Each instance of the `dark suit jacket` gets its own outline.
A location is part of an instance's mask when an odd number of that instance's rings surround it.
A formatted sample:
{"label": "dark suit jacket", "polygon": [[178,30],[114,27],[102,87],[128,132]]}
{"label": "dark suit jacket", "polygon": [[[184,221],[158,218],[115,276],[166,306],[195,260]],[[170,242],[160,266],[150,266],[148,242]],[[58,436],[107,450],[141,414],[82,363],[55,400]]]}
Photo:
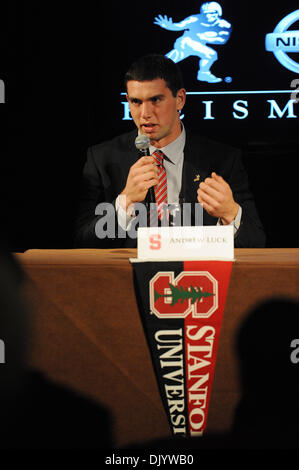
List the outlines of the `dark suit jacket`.
{"label": "dark suit jacket", "polygon": [[[129,238],[112,238],[99,239],[95,232],[95,226],[101,215],[95,215],[95,207],[102,202],[115,203],[117,196],[121,193],[125,186],[130,167],[140,156],[135,146],[137,129],[132,132],[121,135],[111,140],[89,148],[87,154],[87,159],[84,167],[81,194],[75,228],[74,241],[75,247],[90,248],[109,248],[136,247],[136,240]],[[186,131],[186,140],[180,198],[180,202],[197,203],[197,191],[199,182],[194,180],[199,173],[201,182],[214,171],[225,179],[231,187],[235,200],[242,208],[242,217],[240,227],[235,237],[235,247],[265,247],[265,234],[255,206],[254,200],[249,188],[247,175],[242,163],[240,150],[221,143],[216,142],[203,137],[195,136]],[[203,225],[215,225],[218,221],[204,210],[203,219]]]}

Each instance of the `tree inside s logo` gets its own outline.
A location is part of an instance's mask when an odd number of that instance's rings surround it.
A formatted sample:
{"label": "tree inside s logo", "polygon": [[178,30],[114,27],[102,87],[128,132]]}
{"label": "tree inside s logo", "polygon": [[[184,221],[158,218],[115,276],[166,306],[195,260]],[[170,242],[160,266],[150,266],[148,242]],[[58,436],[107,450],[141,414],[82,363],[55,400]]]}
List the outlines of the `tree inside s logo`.
{"label": "tree inside s logo", "polygon": [[159,318],[185,318],[191,314],[193,318],[208,318],[218,309],[218,282],[208,271],[198,271],[194,272],[188,271],[184,271],[175,278],[173,272],[159,272],[150,280],[150,304],[151,312]]}

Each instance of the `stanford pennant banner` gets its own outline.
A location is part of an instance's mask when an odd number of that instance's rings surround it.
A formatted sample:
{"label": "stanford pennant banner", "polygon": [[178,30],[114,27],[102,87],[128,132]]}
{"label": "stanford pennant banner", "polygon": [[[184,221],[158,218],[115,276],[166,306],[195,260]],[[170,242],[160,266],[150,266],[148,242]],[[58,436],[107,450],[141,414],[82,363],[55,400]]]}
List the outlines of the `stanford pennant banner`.
{"label": "stanford pennant banner", "polygon": [[138,305],[145,331],[161,396],[168,418],[172,434],[176,436],[187,436],[202,435],[206,425],[219,339],[225,302],[231,273],[232,261],[166,261],[148,262],[133,260],[135,290]]}

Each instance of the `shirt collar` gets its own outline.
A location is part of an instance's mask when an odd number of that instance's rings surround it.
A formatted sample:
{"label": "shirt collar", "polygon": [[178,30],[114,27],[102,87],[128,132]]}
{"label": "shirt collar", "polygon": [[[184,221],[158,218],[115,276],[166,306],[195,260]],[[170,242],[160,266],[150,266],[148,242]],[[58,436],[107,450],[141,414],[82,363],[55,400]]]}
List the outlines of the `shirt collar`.
{"label": "shirt collar", "polygon": [[[176,165],[183,156],[183,154],[186,138],[186,134],[184,126],[182,122],[181,123],[181,132],[179,136],[173,141],[164,147],[158,149],[158,150],[162,151],[170,162]],[[151,155],[155,150],[157,150],[156,148],[150,145],[150,151]]]}

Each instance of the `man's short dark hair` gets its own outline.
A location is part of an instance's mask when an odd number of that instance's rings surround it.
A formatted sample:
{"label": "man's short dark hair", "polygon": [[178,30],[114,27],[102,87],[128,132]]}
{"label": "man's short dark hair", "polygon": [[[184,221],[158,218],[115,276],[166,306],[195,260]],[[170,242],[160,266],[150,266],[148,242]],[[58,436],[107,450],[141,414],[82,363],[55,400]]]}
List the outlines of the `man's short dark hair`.
{"label": "man's short dark hair", "polygon": [[163,55],[155,54],[150,54],[140,58],[131,65],[125,76],[125,86],[127,89],[127,82],[131,80],[138,81],[151,81],[159,78],[165,80],[167,86],[171,91],[174,97],[177,95],[178,90],[184,87],[180,70],[176,64],[170,59]]}

